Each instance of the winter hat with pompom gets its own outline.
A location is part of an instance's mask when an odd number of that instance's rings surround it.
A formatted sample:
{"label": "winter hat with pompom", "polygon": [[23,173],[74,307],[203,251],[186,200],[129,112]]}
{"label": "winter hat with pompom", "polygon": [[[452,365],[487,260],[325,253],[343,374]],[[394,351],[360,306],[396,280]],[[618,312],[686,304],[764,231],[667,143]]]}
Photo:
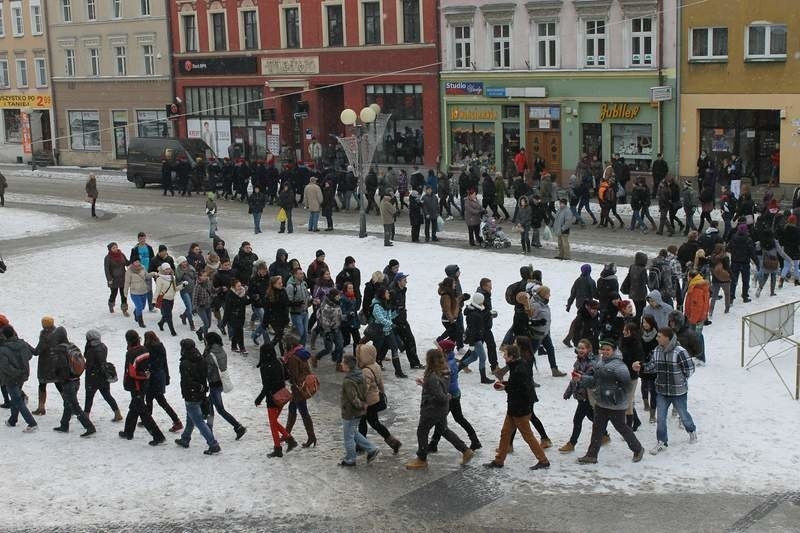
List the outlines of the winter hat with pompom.
{"label": "winter hat with pompom", "polygon": [[456,343],[452,340],[448,338],[445,338],[439,341],[438,340],[438,345],[445,355],[453,351],[456,347]]}

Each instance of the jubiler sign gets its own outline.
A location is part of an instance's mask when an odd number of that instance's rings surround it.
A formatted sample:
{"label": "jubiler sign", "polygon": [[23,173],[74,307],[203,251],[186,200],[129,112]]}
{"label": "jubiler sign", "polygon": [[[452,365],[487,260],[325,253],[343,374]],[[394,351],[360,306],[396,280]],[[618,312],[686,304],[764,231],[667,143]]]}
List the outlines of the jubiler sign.
{"label": "jubiler sign", "polygon": [[609,119],[635,119],[638,115],[640,111],[640,105],[616,104],[610,105],[606,104],[602,104],[600,108],[600,115],[599,120],[602,121]]}

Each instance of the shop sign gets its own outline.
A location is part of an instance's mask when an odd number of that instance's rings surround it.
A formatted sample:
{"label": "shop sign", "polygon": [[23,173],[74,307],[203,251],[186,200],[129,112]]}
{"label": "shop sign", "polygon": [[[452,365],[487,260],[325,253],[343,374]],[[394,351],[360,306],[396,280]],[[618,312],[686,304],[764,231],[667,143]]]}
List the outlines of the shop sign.
{"label": "shop sign", "polygon": [[506,97],[507,91],[505,87],[486,87],[486,97]]}
{"label": "shop sign", "polygon": [[178,61],[180,74],[189,75],[233,75],[258,74],[258,65],[257,58],[253,57],[201,57]]}
{"label": "shop sign", "polygon": [[616,104],[609,105],[604,103],[600,107],[600,115],[599,119],[601,122],[610,119],[636,119],[640,111],[640,105]]}
{"label": "shop sign", "polygon": [[462,95],[479,96],[483,94],[484,86],[482,82],[446,82],[445,87],[445,95]]}
{"label": "shop sign", "polygon": [[490,108],[485,109],[477,108],[468,108],[450,107],[450,121],[496,121],[498,117],[497,110]]}
{"label": "shop sign", "polygon": [[32,140],[30,124],[30,118],[28,114],[23,112],[24,113],[20,113],[22,142],[23,148],[23,153],[28,154],[32,154]]}
{"label": "shop sign", "polygon": [[0,108],[23,108],[27,107],[38,108],[51,108],[51,97],[47,95],[10,94],[0,94]]}
{"label": "shop sign", "polygon": [[274,58],[262,58],[262,75],[294,75],[319,74],[319,56],[302,56],[300,57]]}

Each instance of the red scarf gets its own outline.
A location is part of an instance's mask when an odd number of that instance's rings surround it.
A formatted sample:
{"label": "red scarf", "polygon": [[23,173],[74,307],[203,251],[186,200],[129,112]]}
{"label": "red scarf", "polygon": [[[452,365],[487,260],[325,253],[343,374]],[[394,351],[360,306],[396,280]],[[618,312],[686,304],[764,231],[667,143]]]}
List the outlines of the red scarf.
{"label": "red scarf", "polygon": [[120,265],[124,265],[126,263],[126,259],[123,253],[118,249],[115,251],[109,251],[108,255],[113,262]]}

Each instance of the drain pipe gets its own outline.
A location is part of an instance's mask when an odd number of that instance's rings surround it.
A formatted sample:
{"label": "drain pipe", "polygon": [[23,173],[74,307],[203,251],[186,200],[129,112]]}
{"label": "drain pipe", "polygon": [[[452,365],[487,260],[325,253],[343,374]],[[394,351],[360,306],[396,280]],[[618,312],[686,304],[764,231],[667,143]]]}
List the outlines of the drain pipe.
{"label": "drain pipe", "polygon": [[677,17],[676,26],[677,30],[676,41],[676,55],[675,59],[676,77],[675,104],[675,165],[676,175],[680,176],[680,161],[681,147],[680,143],[682,127],[681,116],[681,92],[682,51],[683,27],[682,25],[683,13],[683,0],[676,0],[677,10]]}

